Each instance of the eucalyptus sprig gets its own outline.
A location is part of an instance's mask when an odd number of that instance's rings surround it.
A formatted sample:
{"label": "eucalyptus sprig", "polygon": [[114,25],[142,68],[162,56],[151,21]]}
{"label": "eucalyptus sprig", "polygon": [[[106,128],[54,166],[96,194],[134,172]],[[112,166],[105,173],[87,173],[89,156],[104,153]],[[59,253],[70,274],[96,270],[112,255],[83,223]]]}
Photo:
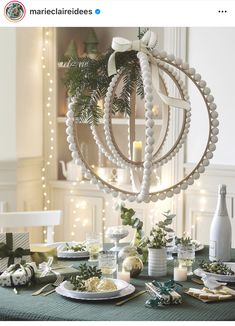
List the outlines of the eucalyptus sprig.
{"label": "eucalyptus sprig", "polygon": [[167,234],[173,232],[173,229],[168,226],[172,223],[173,218],[177,215],[173,214],[171,214],[169,210],[166,212],[162,214],[165,218],[164,220],[157,223],[155,225],[150,232],[150,236],[145,238],[143,241],[142,246],[146,245],[151,248],[160,249],[166,247],[167,243],[172,241],[172,238],[167,238]]}
{"label": "eucalyptus sprig", "polygon": [[179,237],[175,237],[175,243],[176,245],[180,244],[184,246],[188,246],[188,245],[192,244],[192,238],[184,232],[182,237],[181,238]]}

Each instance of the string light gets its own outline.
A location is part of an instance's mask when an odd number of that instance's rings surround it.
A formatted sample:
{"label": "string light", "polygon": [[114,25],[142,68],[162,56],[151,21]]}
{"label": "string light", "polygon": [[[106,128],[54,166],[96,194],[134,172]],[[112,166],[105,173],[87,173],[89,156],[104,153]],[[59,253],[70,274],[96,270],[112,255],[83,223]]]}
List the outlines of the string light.
{"label": "string light", "polygon": [[[44,113],[47,118],[46,123],[48,123],[48,130],[51,135],[53,135],[55,131],[53,124],[50,118],[51,116],[51,105],[52,95],[54,91],[54,82],[51,76],[52,75],[50,69],[52,68],[49,64],[49,52],[51,44],[50,35],[50,28],[43,28],[43,35],[42,54],[41,56],[45,87],[45,97],[46,101],[44,105]],[[52,160],[54,156],[53,154],[54,148],[54,137],[50,136],[50,145],[46,154],[45,161],[44,165],[42,169],[42,177],[41,175],[43,194],[43,202],[44,202],[43,206],[44,210],[50,209],[51,200],[48,198],[49,194],[48,188],[47,177],[52,164]],[[43,232],[44,238],[44,242],[47,242],[46,235],[46,231],[44,228]]]}

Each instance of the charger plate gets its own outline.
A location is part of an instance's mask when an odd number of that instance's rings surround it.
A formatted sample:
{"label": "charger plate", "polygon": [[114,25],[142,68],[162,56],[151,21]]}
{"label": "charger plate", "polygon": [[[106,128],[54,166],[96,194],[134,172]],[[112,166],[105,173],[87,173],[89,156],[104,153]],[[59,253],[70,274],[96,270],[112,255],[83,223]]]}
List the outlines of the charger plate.
{"label": "charger plate", "polygon": [[131,294],[135,291],[135,287],[132,285],[124,281],[118,280],[114,280],[117,286],[119,286],[118,290],[106,292],[83,292],[72,290],[73,286],[69,281],[64,281],[64,282],[60,284],[60,286],[56,288],[56,292],[61,295],[66,297],[75,299],[80,300],[108,300],[120,298]]}

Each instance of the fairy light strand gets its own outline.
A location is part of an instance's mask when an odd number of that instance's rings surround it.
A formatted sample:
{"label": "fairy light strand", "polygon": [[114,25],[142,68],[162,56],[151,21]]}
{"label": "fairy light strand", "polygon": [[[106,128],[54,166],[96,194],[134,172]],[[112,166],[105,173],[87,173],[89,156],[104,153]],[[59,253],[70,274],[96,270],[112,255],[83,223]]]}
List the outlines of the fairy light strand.
{"label": "fairy light strand", "polygon": [[[50,169],[52,165],[52,160],[54,156],[55,130],[53,126],[53,122],[51,118],[52,114],[51,107],[52,98],[54,90],[54,81],[52,77],[51,68],[49,64],[49,50],[51,45],[50,34],[51,34],[49,28],[44,28],[43,31],[42,54],[41,57],[43,74],[43,78],[45,86],[44,101],[44,112],[46,124],[46,128],[49,134],[48,140],[50,144],[45,152],[44,163],[42,169],[41,181],[42,181],[43,204],[43,208],[45,211],[49,209],[51,205],[49,194],[49,189],[47,181],[47,177]],[[46,231],[44,228],[43,232],[44,238],[44,242],[47,242],[46,235]]]}

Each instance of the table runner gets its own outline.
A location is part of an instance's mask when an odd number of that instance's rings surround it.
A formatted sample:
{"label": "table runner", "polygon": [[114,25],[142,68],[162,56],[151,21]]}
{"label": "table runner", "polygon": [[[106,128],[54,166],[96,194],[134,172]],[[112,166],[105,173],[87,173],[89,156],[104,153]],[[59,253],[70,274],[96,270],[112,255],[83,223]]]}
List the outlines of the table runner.
{"label": "table runner", "polygon": [[[30,320],[73,321],[77,320],[84,321],[162,321],[168,321],[183,320],[187,321],[214,320],[235,320],[235,301],[219,303],[204,303],[183,293],[183,304],[176,306],[165,306],[155,309],[145,308],[144,303],[150,297],[147,293],[121,306],[115,306],[115,302],[120,300],[115,300],[99,302],[94,302],[80,301],[66,298],[54,293],[46,297],[38,296],[31,296],[31,293],[40,288],[40,284],[33,287],[20,289],[17,296],[12,289],[6,288],[0,288],[0,320]],[[147,276],[147,267],[137,279],[130,280],[136,287],[137,291],[144,288],[144,283],[153,279]],[[208,256],[208,246],[202,251],[196,254],[197,263]],[[172,278],[173,266],[173,262],[168,262],[168,276],[163,278],[158,279],[162,281]],[[184,287],[201,287],[189,281],[182,283]],[[81,261],[69,260],[65,262],[69,264],[73,263],[74,267],[78,267]],[[235,250],[232,250],[233,260],[235,262]]]}

